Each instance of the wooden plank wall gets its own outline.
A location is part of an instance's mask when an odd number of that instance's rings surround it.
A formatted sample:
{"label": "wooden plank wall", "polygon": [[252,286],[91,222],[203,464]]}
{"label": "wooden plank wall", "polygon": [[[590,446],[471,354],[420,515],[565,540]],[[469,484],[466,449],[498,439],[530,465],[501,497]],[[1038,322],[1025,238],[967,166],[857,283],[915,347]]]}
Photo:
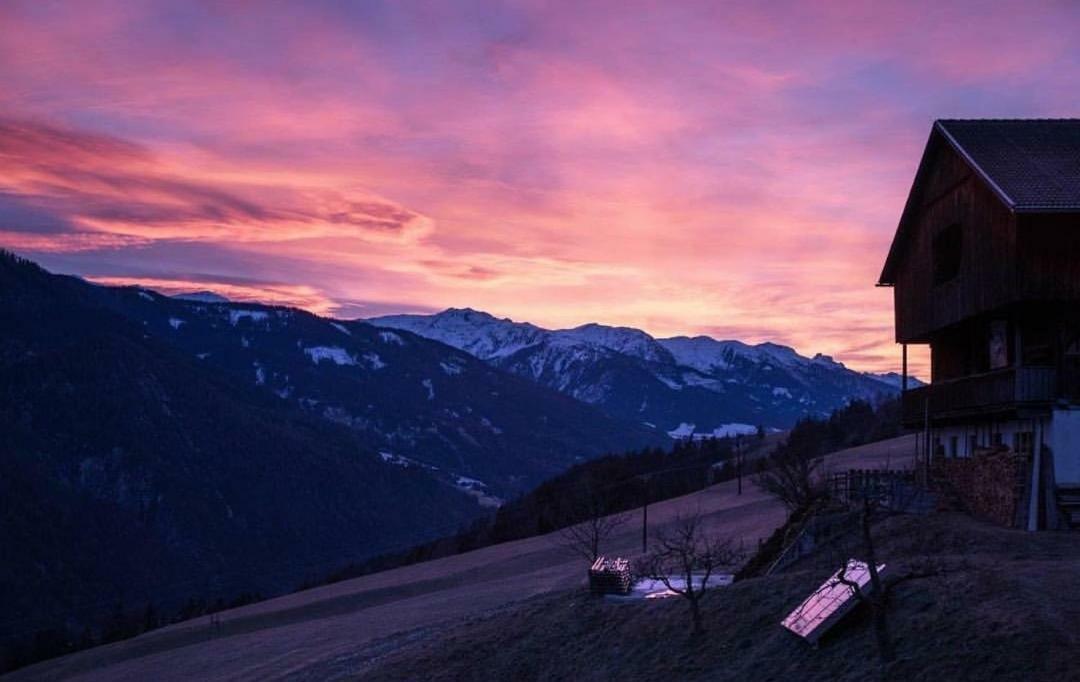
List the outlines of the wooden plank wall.
{"label": "wooden plank wall", "polygon": [[1080,302],[1080,214],[1027,214],[1019,216],[1017,245],[1018,277],[1021,297],[1026,300],[1040,300],[1050,302]]}
{"label": "wooden plank wall", "polygon": [[[894,292],[897,340],[901,342],[926,342],[932,333],[970,317],[993,310],[1016,300],[1016,219],[997,196],[952,148],[942,142],[931,151],[934,157],[922,186],[912,189],[920,196],[920,207],[908,236],[909,241],[898,270]],[[948,282],[933,285],[933,237],[953,223],[961,225],[963,254],[958,276]]]}

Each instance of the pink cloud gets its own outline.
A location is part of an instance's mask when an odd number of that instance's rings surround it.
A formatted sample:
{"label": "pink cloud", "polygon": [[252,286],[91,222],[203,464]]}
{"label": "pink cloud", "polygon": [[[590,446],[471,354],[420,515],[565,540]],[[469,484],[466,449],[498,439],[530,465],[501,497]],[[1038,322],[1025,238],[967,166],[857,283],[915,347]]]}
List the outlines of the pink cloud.
{"label": "pink cloud", "polygon": [[270,241],[342,235],[373,239],[409,240],[430,230],[430,221],[421,215],[356,188],[326,182],[308,187],[302,177],[246,178],[242,170],[214,179],[119,138],[17,119],[0,119],[0,191],[55,213],[79,228],[72,232],[104,234],[140,239],[215,239],[233,241]]}
{"label": "pink cloud", "polygon": [[555,327],[596,321],[641,326],[658,334],[707,333],[789,343],[806,353],[825,352],[861,368],[898,369],[888,292],[873,288],[931,122],[936,116],[1061,115],[1080,78],[1073,31],[1080,10],[1068,4],[972,3],[663,3],[630,1],[514,4],[338,3],[223,4],[87,2],[58,9],[38,3],[5,3],[0,12],[0,196],[17,199],[20,211],[48,212],[56,220],[0,226],[0,245],[77,261],[87,273],[133,263],[162,281],[207,259],[224,259],[218,270],[311,289],[291,299],[320,311],[345,301],[430,308],[467,305]]}
{"label": "pink cloud", "polygon": [[331,315],[339,305],[312,286],[281,283],[242,284],[211,278],[179,277],[175,278],[105,276],[93,276],[85,279],[96,283],[111,286],[138,286],[155,290],[167,295],[204,291],[212,291],[233,301],[244,301],[303,308],[319,315]]}

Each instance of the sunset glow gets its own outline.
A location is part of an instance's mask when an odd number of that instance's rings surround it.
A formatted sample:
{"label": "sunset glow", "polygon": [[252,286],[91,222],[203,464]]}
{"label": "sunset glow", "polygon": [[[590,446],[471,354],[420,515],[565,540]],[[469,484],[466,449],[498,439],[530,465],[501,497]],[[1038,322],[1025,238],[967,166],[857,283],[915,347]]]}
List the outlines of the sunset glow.
{"label": "sunset glow", "polygon": [[347,318],[467,306],[554,328],[595,322],[639,327],[659,336],[686,334],[785,343],[806,354],[822,352],[862,370],[898,370],[900,353],[893,342],[891,291],[874,286],[934,118],[1075,116],[1080,82],[1080,4],[1048,2],[1037,15],[1029,2],[996,3],[997,12],[980,12],[981,3],[908,2],[871,11],[872,3],[836,2],[814,7],[769,3],[419,3],[296,3],[268,17],[250,3],[154,2],[16,2],[0,4],[0,244],[51,268],[108,283],[139,283],[168,292],[206,288],[236,298],[279,302]]}

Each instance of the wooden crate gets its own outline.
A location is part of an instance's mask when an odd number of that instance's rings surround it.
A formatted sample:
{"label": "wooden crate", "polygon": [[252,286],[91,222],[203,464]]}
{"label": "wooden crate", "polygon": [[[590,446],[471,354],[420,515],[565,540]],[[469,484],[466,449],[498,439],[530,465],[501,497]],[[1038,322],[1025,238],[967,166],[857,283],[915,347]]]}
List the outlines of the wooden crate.
{"label": "wooden crate", "polygon": [[595,594],[626,594],[630,592],[633,583],[628,560],[620,557],[610,558],[599,556],[589,569],[589,578],[590,590]]}

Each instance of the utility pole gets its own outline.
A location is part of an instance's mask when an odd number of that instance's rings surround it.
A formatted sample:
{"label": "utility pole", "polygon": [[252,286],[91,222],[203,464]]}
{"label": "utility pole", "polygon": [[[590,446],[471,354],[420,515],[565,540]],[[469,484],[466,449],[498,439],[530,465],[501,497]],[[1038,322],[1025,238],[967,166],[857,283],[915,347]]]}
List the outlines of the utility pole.
{"label": "utility pole", "polygon": [[642,524],[642,552],[647,553],[647,534],[648,514],[649,492],[648,485],[649,477],[647,474],[641,476],[644,492],[644,498]]}
{"label": "utility pole", "polygon": [[902,391],[902,396],[907,393],[908,387],[908,348],[905,342],[902,346],[902,383],[901,387]]}
{"label": "utility pole", "polygon": [[737,475],[737,495],[741,496],[743,488],[742,475],[743,464],[742,459],[742,435],[735,435],[735,460]]}

